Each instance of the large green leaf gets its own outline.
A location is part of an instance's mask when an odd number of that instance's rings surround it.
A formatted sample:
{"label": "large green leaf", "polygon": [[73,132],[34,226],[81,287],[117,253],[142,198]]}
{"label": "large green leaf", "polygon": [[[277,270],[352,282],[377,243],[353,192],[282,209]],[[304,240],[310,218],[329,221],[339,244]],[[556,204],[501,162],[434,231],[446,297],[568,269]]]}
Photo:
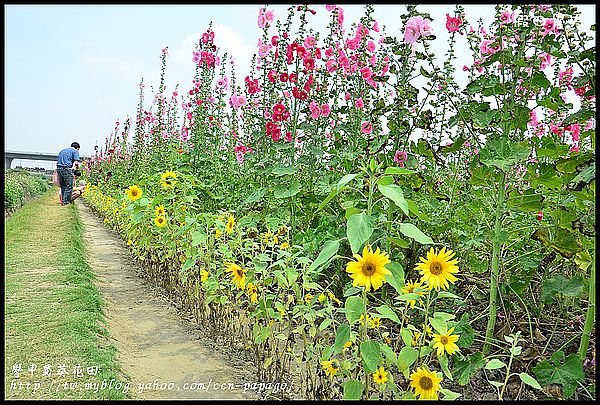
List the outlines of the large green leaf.
{"label": "large green leaf", "polygon": [[453,370],[453,375],[458,376],[458,381],[460,385],[466,385],[471,379],[477,370],[483,367],[485,363],[482,352],[476,352],[461,360],[456,361],[455,366]]}
{"label": "large green leaf", "polygon": [[347,221],[347,235],[351,248],[353,254],[357,253],[363,244],[368,241],[373,233],[374,227],[374,220],[364,212],[362,213],[352,215]]}
{"label": "large green leaf", "polygon": [[563,351],[558,351],[551,357],[550,361],[544,360],[538,363],[532,370],[537,378],[542,387],[551,384],[561,384],[564,388],[563,390],[565,398],[568,399],[574,394],[578,381],[582,381],[585,377],[581,360],[575,352],[565,358]]}
{"label": "large green leaf", "polygon": [[398,316],[390,307],[386,305],[383,305],[376,308],[376,309],[381,318],[384,318],[389,319],[397,323],[398,324],[402,323],[401,322]]}
{"label": "large green leaf", "polygon": [[360,174],[354,173],[352,174],[348,174],[342,177],[338,182],[336,186],[325,199],[321,203],[317,209],[317,212],[321,210],[330,201],[343,189],[355,178]]}
{"label": "large green leaf", "polygon": [[367,340],[360,343],[360,350],[361,356],[367,371],[371,373],[375,372],[380,362],[380,351],[379,342],[372,340]]}
{"label": "large green leaf", "polygon": [[345,304],[344,311],[347,319],[351,325],[358,321],[360,318],[360,316],[364,314],[364,303],[361,297],[351,296],[346,299]]}
{"label": "large green leaf", "polygon": [[503,137],[491,141],[481,150],[479,155],[481,162],[488,166],[494,166],[507,173],[513,165],[519,162],[525,161],[529,156],[531,152],[531,148],[524,143],[520,143],[508,141],[505,137]]}
{"label": "large green leaf", "polygon": [[404,271],[402,265],[393,261],[385,266],[393,274],[385,276],[386,281],[395,289],[397,293],[402,294],[401,289],[405,286]]}
{"label": "large green leaf", "polygon": [[350,325],[341,325],[336,329],[336,334],[334,346],[334,355],[339,354],[342,350],[344,346],[350,339]]}
{"label": "large green leaf", "polygon": [[286,198],[291,197],[297,194],[300,190],[300,183],[297,181],[293,181],[289,186],[280,184],[274,187],[274,198]]}
{"label": "large green leaf", "polygon": [[558,294],[575,297],[581,293],[583,289],[583,277],[580,275],[576,275],[570,279],[567,280],[562,274],[557,274],[544,280],[542,286],[541,299],[546,304],[551,304]]}
{"label": "large green leaf", "polygon": [[334,240],[330,240],[324,243],[323,247],[317,258],[315,260],[308,268],[308,272],[311,272],[319,267],[324,264],[328,263],[333,256],[337,254],[340,244],[338,239]]}
{"label": "large green leaf", "polygon": [[402,234],[413,239],[419,243],[424,244],[434,244],[434,242],[430,237],[426,235],[413,224],[409,223],[401,223],[399,229]]}
{"label": "large green leaf", "polygon": [[361,381],[355,380],[349,380],[343,383],[343,400],[360,400],[362,395],[363,389],[363,385]]}
{"label": "large green leaf", "polygon": [[400,208],[401,208],[405,215],[409,216],[408,205],[406,199],[404,198],[404,194],[401,187],[394,184],[387,185],[377,184],[378,189],[383,195],[391,200]]}

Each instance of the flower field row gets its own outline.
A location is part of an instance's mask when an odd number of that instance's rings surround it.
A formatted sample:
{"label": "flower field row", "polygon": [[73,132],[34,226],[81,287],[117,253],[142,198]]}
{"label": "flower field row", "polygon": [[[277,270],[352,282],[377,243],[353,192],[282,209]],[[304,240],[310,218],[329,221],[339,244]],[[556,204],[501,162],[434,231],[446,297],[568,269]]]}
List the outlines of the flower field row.
{"label": "flower field row", "polygon": [[[366,5],[364,16],[348,28],[342,7],[327,5],[322,12],[306,6],[290,6],[286,20],[276,21],[273,12],[262,8],[257,21],[263,32],[251,69],[243,81],[236,80],[234,66],[219,52],[218,39],[209,26],[190,57],[197,69],[189,90],[167,92],[164,82],[168,49],[161,51],[162,79],[147,110],[143,80],[134,131],[130,137],[131,119],[120,122],[86,167],[87,185],[83,197],[109,225],[120,232],[151,278],[162,285],[216,335],[223,336],[232,346],[249,351],[257,363],[257,375],[270,381],[290,375],[300,380],[298,396],[313,398],[425,399],[466,397],[469,382],[479,380],[496,398],[517,397],[508,384],[515,381],[536,399],[548,385],[559,384],[565,397],[586,396],[584,362],[595,358],[588,341],[593,338],[595,202],[595,50],[578,27],[576,9],[570,5],[498,6],[492,27],[473,27],[459,5],[441,25],[411,5],[399,19],[401,38],[388,35],[372,16],[373,8]],[[570,341],[551,340],[542,348],[535,340],[550,318],[582,320],[572,328]],[[456,83],[455,47],[469,48],[474,55],[466,87]],[[437,30],[446,29],[451,37],[443,66],[439,67],[429,44]],[[309,18],[319,12],[330,14],[329,33],[313,31]],[[525,349],[534,352],[532,365],[519,360]],[[556,371],[566,369],[575,377],[567,381],[558,379]]]}

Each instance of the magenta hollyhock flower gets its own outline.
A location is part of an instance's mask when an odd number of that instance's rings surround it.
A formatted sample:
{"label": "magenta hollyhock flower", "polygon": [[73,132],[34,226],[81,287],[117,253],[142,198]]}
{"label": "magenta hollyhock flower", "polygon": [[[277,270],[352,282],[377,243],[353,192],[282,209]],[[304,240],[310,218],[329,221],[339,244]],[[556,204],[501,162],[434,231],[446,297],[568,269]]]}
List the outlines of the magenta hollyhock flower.
{"label": "magenta hollyhock flower", "polygon": [[330,115],[331,109],[329,105],[327,104],[323,104],[321,107],[321,114],[323,117],[327,117]]}
{"label": "magenta hollyhock flower", "polygon": [[374,21],[372,29],[376,32],[380,32],[380,29],[377,21]]}
{"label": "magenta hollyhock flower", "polygon": [[339,7],[337,7],[338,13],[338,24],[339,26],[343,26],[344,20],[344,12],[343,8]]}
{"label": "magenta hollyhock flower", "polygon": [[332,4],[326,4],[326,10],[330,12],[334,10],[336,7],[336,5]]}
{"label": "magenta hollyhock flower", "polygon": [[543,70],[550,66],[552,59],[551,55],[545,52],[544,52],[537,56],[541,59],[541,63],[540,68]]}
{"label": "magenta hollyhock flower", "polygon": [[584,129],[585,130],[587,131],[588,130],[592,128],[594,124],[592,119],[591,119],[589,120],[588,120]]}
{"label": "magenta hollyhock flower", "polygon": [[357,50],[360,44],[360,40],[356,38],[352,38],[354,39],[348,39],[346,42],[346,47],[351,50]]}
{"label": "magenta hollyhock flower", "polygon": [[499,49],[499,45],[493,46],[490,44],[494,43],[494,39],[483,39],[480,45],[480,51],[481,55],[492,55],[498,51]]}
{"label": "magenta hollyhock flower", "polygon": [[573,144],[570,150],[572,152],[579,152],[580,150],[579,146],[578,144],[574,144],[574,146]]}
{"label": "magenta hollyhock flower", "polygon": [[362,133],[367,135],[372,133],[373,129],[371,122],[363,122],[361,125],[361,131]]}
{"label": "magenta hollyhock flower", "polygon": [[451,33],[457,32],[459,29],[462,22],[460,18],[458,17],[451,17],[447,12],[446,15],[446,26],[447,30]]}
{"label": "magenta hollyhock flower", "polygon": [[355,104],[356,108],[362,109],[364,107],[364,103],[362,98],[363,97],[359,98],[355,101]]}
{"label": "magenta hollyhock flower", "polygon": [[400,165],[401,164],[402,166],[407,159],[407,156],[408,158],[407,152],[405,152],[397,150],[395,153],[394,157],[394,161]]}
{"label": "magenta hollyhock flower", "polygon": [[558,29],[557,22],[556,20],[552,18],[548,18],[544,23],[543,27],[542,36],[545,36],[551,33],[555,35],[555,36],[558,35]]}

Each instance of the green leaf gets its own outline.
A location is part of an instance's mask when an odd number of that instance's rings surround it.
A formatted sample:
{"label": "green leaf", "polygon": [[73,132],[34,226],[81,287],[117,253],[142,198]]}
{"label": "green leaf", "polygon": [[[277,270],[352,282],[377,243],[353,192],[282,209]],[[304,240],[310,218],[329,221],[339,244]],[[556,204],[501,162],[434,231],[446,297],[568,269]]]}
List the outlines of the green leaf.
{"label": "green leaf", "polygon": [[401,223],[399,229],[402,234],[413,239],[419,243],[424,244],[434,244],[434,242],[430,237],[426,235],[414,225],[409,223]]}
{"label": "green leaf", "polygon": [[445,375],[451,380],[453,380],[453,376],[448,367],[448,358],[445,354],[441,356],[437,356],[440,366]]}
{"label": "green leaf", "polygon": [[330,201],[344,188],[346,187],[348,183],[358,176],[360,174],[347,174],[341,178],[338,182],[336,186],[325,199],[317,208],[317,212],[319,211]]}
{"label": "green leaf", "polygon": [[450,400],[448,401],[454,400],[462,396],[462,394],[454,392],[449,389],[444,388],[440,388],[439,391],[442,395],[443,393],[443,400]]}
{"label": "green leaf", "polygon": [[418,356],[418,351],[412,347],[406,346],[401,349],[401,350],[398,356],[398,361],[397,365],[400,372],[407,376],[411,365],[417,360]]}
{"label": "green leaf", "polygon": [[404,274],[404,270],[401,264],[393,261],[385,266],[393,274],[386,276],[386,281],[398,292],[396,293],[402,294],[401,289],[405,286]]}
{"label": "green leaf", "polygon": [[340,242],[338,238],[337,240],[330,240],[324,243],[323,247],[317,258],[311,264],[308,269],[308,272],[312,272],[318,268],[322,265],[328,263],[334,255],[336,255],[339,249]]}
{"label": "green leaf", "polygon": [[399,175],[412,174],[417,173],[413,170],[404,168],[396,167],[389,167],[385,169],[385,174],[390,174],[394,175],[395,174]]}
{"label": "green leaf", "polygon": [[579,295],[583,289],[583,279],[581,275],[576,275],[568,280],[561,274],[557,274],[543,281],[541,296],[542,301],[546,304],[552,303],[558,294],[562,294],[566,296],[572,296],[574,297]]}
{"label": "green leaf", "polygon": [[184,263],[180,271],[180,272],[184,272],[192,268],[195,264],[197,259],[194,257],[190,258],[188,258]]}
{"label": "green leaf", "polygon": [[462,360],[458,360],[454,368],[454,375],[458,375],[458,381],[459,385],[466,385],[470,380],[477,370],[483,367],[485,363],[482,352],[477,352],[470,355]]}
{"label": "green leaf", "polygon": [[447,332],[447,323],[444,319],[431,317],[430,319],[429,317],[429,321],[431,325],[435,330],[439,334],[446,334]]}
{"label": "green leaf", "polygon": [[207,238],[207,237],[206,233],[202,230],[198,230],[194,231],[192,235],[192,246],[195,247],[206,242]]}
{"label": "green leaf", "polygon": [[273,168],[271,172],[275,175],[278,176],[288,175],[296,173],[297,171],[296,167],[292,166],[280,166]]}
{"label": "green leaf", "polygon": [[346,299],[345,304],[345,313],[346,317],[351,325],[360,319],[360,316],[364,314],[364,303],[361,297],[351,296]]}
{"label": "green leaf", "polygon": [[341,353],[344,346],[350,339],[350,325],[341,325],[336,329],[336,334],[334,346],[334,355]]}
{"label": "green leaf", "polygon": [[363,385],[361,381],[355,380],[349,380],[343,383],[343,400],[357,400],[361,399],[363,390]]}
{"label": "green leaf", "polygon": [[386,305],[383,305],[376,308],[376,309],[381,318],[384,318],[389,319],[399,324],[402,323],[397,315],[390,307]]}
{"label": "green leaf", "polygon": [[498,168],[504,172],[508,172],[511,167],[515,164],[526,160],[529,156],[531,152],[531,148],[525,144],[508,141],[505,137],[502,137],[488,142],[484,148],[480,152],[479,156],[482,163],[489,167],[494,166]]}
{"label": "green leaf", "polygon": [[379,365],[380,361],[380,351],[379,342],[371,340],[367,340],[360,343],[360,350],[361,356],[368,372],[373,373],[377,370],[377,366]]}
{"label": "green leaf", "polygon": [[452,293],[445,291],[440,291],[438,294],[438,298],[452,298],[461,300],[462,299],[458,296]]}
{"label": "green leaf", "polygon": [[530,386],[539,390],[543,389],[542,388],[535,378],[524,372],[520,372],[519,375],[520,379],[526,384]]}
{"label": "green leaf", "polygon": [[242,203],[242,205],[246,205],[251,204],[262,199],[264,197],[266,190],[265,188],[260,188],[246,198]]}
{"label": "green leaf", "polygon": [[274,187],[274,198],[286,198],[291,197],[297,194],[300,190],[300,183],[297,181],[293,181],[289,186],[280,184]]}
{"label": "green leaf", "polygon": [[397,364],[398,359],[395,353],[391,347],[386,344],[381,343],[380,345],[380,349],[384,354],[389,361],[393,364]]}
{"label": "green leaf", "polygon": [[[541,361],[532,369],[540,385],[544,387],[550,384],[561,384],[564,388],[563,392],[566,399],[568,399],[574,394],[578,381],[583,381],[585,377],[581,360],[575,352],[565,358],[563,352],[559,351],[554,354],[549,361],[545,360]],[[562,357],[565,361],[561,364]]]}
{"label": "green leaf", "polygon": [[486,363],[484,367],[487,370],[493,370],[501,368],[506,367],[506,364],[500,360],[495,358],[493,358]]}
{"label": "green leaf", "polygon": [[408,216],[409,214],[407,201],[405,200],[402,188],[394,184],[388,185],[383,185],[378,183],[377,186],[380,192],[386,197],[391,200]]}
{"label": "green leaf", "polygon": [[363,213],[352,215],[347,221],[347,235],[351,248],[353,254],[357,253],[363,244],[368,241],[372,234],[374,229],[374,220],[364,212]]}

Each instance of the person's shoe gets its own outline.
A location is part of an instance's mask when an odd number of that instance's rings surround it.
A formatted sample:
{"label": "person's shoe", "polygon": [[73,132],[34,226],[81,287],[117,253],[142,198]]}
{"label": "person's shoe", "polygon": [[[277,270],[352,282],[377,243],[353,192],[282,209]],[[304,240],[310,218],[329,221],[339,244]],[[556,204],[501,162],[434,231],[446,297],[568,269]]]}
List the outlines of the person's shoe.
{"label": "person's shoe", "polygon": [[62,206],[62,195],[59,194],[59,201]]}

